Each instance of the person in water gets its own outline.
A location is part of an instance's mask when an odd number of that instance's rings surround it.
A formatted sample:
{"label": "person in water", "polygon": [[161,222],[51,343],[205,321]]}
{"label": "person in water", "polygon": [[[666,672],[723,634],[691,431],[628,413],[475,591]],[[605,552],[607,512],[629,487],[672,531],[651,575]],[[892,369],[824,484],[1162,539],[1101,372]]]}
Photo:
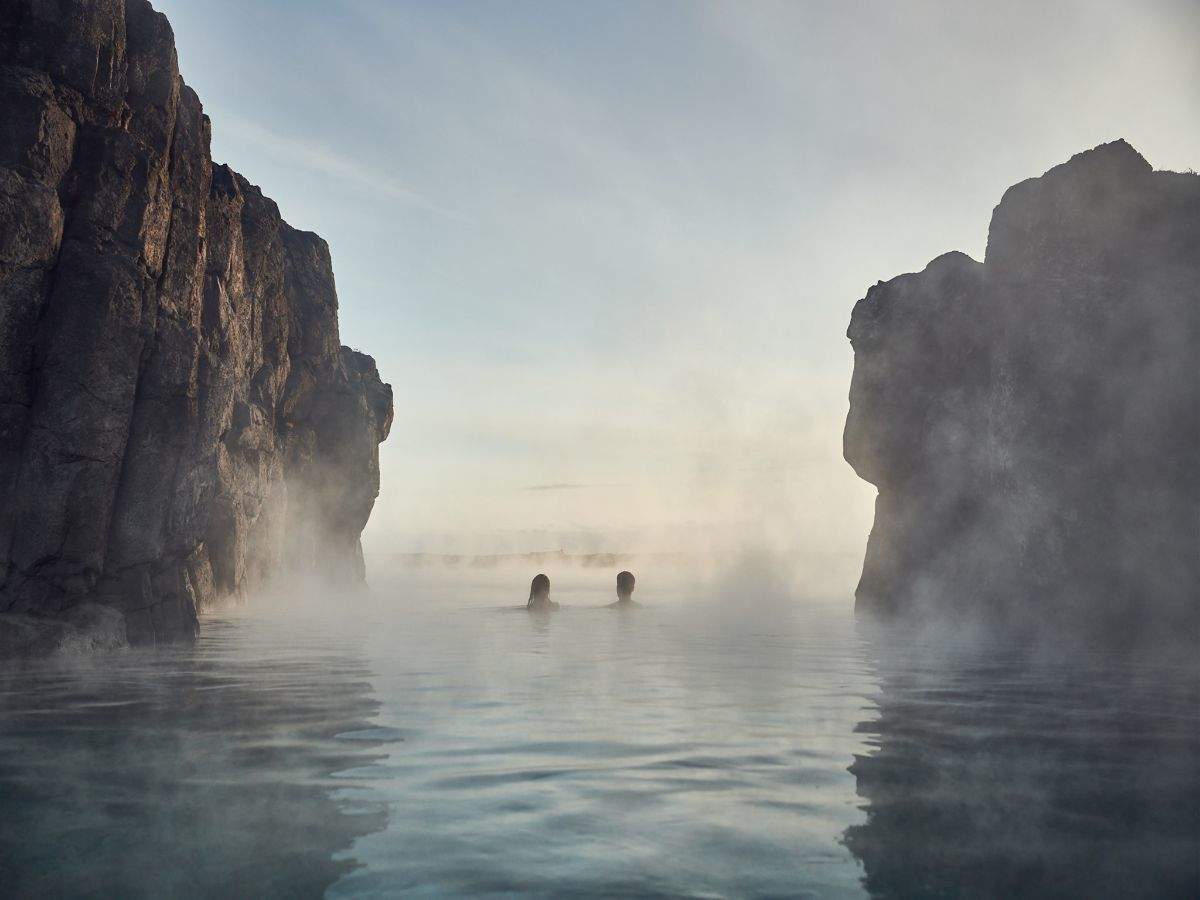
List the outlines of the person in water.
{"label": "person in water", "polygon": [[559,604],[549,599],[550,587],[550,579],[544,574],[539,574],[532,580],[529,598],[527,602],[527,608],[533,610],[551,610],[559,608]]}
{"label": "person in water", "polygon": [[612,608],[625,608],[641,605],[632,600],[632,594],[635,588],[636,580],[633,574],[628,571],[622,571],[617,575],[616,588],[618,600],[608,606]]}

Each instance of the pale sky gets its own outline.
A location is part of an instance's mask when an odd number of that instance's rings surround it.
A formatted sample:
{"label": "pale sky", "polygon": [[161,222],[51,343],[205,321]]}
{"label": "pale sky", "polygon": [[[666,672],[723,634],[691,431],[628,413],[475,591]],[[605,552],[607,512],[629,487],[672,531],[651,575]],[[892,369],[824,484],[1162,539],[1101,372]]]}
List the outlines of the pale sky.
{"label": "pale sky", "polygon": [[1158,168],[1200,168],[1200,4],[1193,2],[662,2],[384,2],[380,0],[154,0],[173,22],[184,79],[197,90],[213,123],[213,155],[262,187],[294,226],[319,232],[331,246],[340,299],[342,341],[372,354],[395,391],[396,425],[382,452],[383,488],[364,540],[367,552],[678,548],[743,532],[819,554],[862,554],[875,490],[858,481],[839,454],[852,357],[844,333],[852,305],[873,282],[917,269],[950,248],[982,258],[990,212],[1006,187],[1104,141],[1125,137]]}

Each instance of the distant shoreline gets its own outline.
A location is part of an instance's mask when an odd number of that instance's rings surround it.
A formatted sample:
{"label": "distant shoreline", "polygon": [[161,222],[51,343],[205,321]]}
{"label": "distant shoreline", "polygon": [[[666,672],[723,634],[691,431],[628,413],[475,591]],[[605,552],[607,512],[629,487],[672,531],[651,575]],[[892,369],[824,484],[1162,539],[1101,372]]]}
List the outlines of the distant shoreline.
{"label": "distant shoreline", "polygon": [[594,568],[606,568],[635,562],[675,565],[687,563],[688,555],[681,553],[629,553],[625,552],[571,553],[561,550],[522,553],[492,554],[395,553],[379,553],[367,554],[371,559],[388,560],[414,568],[439,566],[449,568],[467,567],[472,568],[489,568],[511,563],[536,564],[555,563]]}

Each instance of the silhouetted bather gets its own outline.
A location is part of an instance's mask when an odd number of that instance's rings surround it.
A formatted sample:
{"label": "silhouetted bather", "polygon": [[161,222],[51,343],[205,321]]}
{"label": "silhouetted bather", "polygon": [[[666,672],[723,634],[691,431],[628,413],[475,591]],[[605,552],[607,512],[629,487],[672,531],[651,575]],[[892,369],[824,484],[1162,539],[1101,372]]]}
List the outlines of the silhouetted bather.
{"label": "silhouetted bather", "polygon": [[617,576],[616,592],[618,597],[617,601],[609,605],[610,608],[632,607],[641,605],[632,600],[632,594],[635,588],[636,580],[633,574],[628,571],[622,571]]}
{"label": "silhouetted bather", "polygon": [[551,610],[559,608],[559,604],[549,599],[550,585],[550,579],[544,574],[539,574],[532,579],[530,594],[527,604],[527,608],[533,610]]}

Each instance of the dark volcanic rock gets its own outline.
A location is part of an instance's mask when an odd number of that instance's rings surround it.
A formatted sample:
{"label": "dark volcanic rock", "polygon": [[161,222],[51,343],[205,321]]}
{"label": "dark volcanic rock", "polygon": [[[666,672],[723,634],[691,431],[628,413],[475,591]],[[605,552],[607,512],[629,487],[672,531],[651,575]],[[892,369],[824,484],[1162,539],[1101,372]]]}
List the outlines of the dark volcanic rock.
{"label": "dark volcanic rock", "polygon": [[0,613],[53,617],[89,601],[123,611],[131,641],[165,640],[195,633],[198,608],[288,574],[326,573],[348,583],[364,578],[358,539],[378,492],[378,447],[391,425],[391,394],[369,358],[339,345],[336,296],[328,248],[319,237],[288,227],[272,200],[209,155],[209,125],[196,95],[180,80],[170,24],[144,0],[0,0],[0,370]]}
{"label": "dark volcanic rock", "polygon": [[855,307],[848,332],[856,357],[844,443],[846,460],[880,491],[856,603],[861,610],[973,613],[1014,622],[1053,623],[1106,635],[1135,635],[1149,624],[1165,630],[1195,629],[1200,613],[1200,184],[1200,175],[1157,172],[1123,140],[1075,156],[1068,162],[1009,189],[994,211],[983,265],[955,252],[935,259],[924,271],[875,285]]}
{"label": "dark volcanic rock", "polygon": [[93,603],[81,603],[56,616],[34,615],[15,613],[0,615],[0,658],[64,654],[68,655],[122,649],[127,646],[127,629],[124,615],[114,607]]}

